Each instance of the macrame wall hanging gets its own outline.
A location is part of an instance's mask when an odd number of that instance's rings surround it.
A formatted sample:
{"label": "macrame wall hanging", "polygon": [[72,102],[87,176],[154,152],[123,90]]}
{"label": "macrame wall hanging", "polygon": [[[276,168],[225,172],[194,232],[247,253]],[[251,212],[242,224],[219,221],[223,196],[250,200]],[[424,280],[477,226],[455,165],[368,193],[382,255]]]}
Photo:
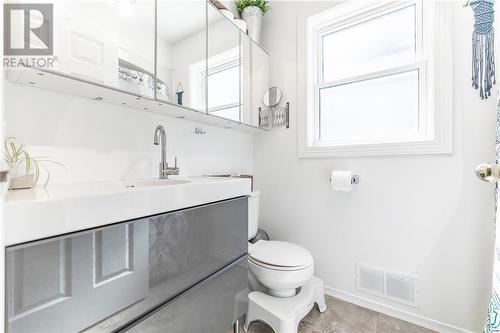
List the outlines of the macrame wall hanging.
{"label": "macrame wall hanging", "polygon": [[494,19],[494,0],[471,0],[466,3],[473,9],[475,19],[474,28],[472,39],[472,85],[475,89],[479,89],[481,98],[488,98],[491,94],[492,87],[495,83],[495,67],[494,44],[494,29],[493,25]]}

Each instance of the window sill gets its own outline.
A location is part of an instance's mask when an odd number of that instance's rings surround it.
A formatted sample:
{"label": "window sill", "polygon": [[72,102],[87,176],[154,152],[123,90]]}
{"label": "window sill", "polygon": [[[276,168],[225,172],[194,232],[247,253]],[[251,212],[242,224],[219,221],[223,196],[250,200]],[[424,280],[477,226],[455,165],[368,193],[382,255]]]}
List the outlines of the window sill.
{"label": "window sill", "polygon": [[448,154],[452,153],[452,144],[451,140],[420,140],[418,141],[395,142],[389,143],[374,143],[331,145],[317,145],[299,146],[298,157],[303,158],[341,157],[366,156],[408,155],[444,154]]}

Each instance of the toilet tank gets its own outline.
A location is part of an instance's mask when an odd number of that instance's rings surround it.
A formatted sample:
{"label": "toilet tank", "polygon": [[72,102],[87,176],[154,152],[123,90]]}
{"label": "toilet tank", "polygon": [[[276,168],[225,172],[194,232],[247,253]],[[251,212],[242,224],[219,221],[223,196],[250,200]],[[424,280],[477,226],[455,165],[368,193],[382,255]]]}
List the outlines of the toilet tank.
{"label": "toilet tank", "polygon": [[248,238],[249,240],[255,237],[257,233],[258,229],[259,211],[259,205],[260,191],[254,191],[249,195],[248,200]]}

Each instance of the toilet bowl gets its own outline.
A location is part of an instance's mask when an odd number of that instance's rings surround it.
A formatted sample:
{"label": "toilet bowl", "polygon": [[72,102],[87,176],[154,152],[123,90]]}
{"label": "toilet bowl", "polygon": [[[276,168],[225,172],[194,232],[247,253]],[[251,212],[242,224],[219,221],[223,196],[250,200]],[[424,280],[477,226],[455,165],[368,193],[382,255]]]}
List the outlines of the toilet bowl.
{"label": "toilet bowl", "polygon": [[258,281],[264,286],[268,288],[268,294],[277,297],[291,297],[296,295],[296,290],[304,285],[312,276],[314,272],[314,265],[312,257],[308,251],[297,245],[290,243],[278,241],[267,241],[261,240],[254,244],[249,244],[249,255],[248,264],[250,270]]}
{"label": "toilet bowl", "polygon": [[[250,271],[258,282],[267,288],[267,292],[270,296],[287,298],[295,296],[298,288],[302,287],[313,275],[314,271],[314,262],[312,256],[309,251],[298,245],[288,242],[269,240],[260,240],[253,244],[249,242],[249,248],[248,265]],[[248,217],[249,241],[257,234],[258,226],[258,216],[260,192],[256,191],[249,196],[248,205]]]}

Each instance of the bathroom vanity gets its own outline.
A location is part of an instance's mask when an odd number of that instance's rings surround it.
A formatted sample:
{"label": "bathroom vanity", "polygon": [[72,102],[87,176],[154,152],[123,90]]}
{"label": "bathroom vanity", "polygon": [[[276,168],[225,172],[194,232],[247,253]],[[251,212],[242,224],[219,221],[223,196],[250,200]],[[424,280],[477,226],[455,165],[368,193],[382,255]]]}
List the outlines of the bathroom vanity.
{"label": "bathroom vanity", "polygon": [[9,192],[6,199],[6,240],[6,332],[113,332],[120,331],[143,332],[225,332],[245,312],[247,291],[247,196],[250,192],[250,181],[246,179],[227,179],[201,177],[185,179],[78,183],[52,186],[45,190]]}

